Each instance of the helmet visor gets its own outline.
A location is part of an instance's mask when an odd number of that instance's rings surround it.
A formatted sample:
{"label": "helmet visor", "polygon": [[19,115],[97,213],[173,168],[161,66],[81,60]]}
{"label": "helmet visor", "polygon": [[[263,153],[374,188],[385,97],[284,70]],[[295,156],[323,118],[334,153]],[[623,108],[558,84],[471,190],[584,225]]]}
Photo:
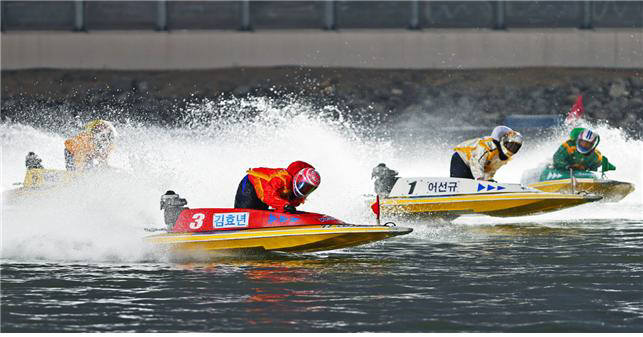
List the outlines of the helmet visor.
{"label": "helmet visor", "polygon": [[297,173],[293,179],[293,191],[294,195],[298,198],[305,198],[316,189],[319,185],[320,180],[318,174],[315,170],[311,168],[306,168]]}
{"label": "helmet visor", "polygon": [[107,125],[103,124],[99,124],[94,127],[92,131],[94,140],[99,143],[110,144],[114,141],[115,136],[113,130]]}
{"label": "helmet visor", "polygon": [[590,153],[594,146],[594,142],[589,141],[585,140],[579,140],[577,143],[577,147],[579,152],[585,154]]}
{"label": "helmet visor", "polygon": [[504,144],[507,150],[511,152],[513,154],[517,153],[521,147],[522,144],[517,142],[513,142],[509,141],[511,142],[507,142]]}
{"label": "helmet visor", "polygon": [[114,139],[113,133],[112,133],[107,130],[108,131],[104,131],[97,133],[95,137],[98,142],[103,143],[112,143]]}
{"label": "helmet visor", "polygon": [[317,187],[305,181],[299,181],[295,183],[294,190],[294,194],[299,198],[306,197],[316,189]]}

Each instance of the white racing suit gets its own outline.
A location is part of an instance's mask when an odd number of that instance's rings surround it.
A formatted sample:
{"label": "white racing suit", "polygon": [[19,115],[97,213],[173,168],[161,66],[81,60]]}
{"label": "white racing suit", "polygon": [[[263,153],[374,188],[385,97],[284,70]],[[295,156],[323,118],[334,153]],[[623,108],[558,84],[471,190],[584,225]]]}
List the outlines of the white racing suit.
{"label": "white racing suit", "polygon": [[469,167],[474,178],[478,180],[489,180],[493,178],[497,170],[508,162],[510,158],[503,160],[500,159],[500,151],[494,142],[492,137],[484,137],[482,138],[471,139],[463,142],[456,147],[454,149],[468,167]]}

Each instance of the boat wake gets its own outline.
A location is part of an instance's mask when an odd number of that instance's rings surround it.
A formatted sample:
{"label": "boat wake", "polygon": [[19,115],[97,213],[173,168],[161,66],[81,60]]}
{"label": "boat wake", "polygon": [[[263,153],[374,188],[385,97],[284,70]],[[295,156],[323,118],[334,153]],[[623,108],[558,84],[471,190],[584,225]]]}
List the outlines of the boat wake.
{"label": "boat wake", "polygon": [[[127,261],[164,261],[165,255],[141,243],[146,227],[157,227],[164,222],[158,207],[160,195],[168,189],[175,190],[190,200],[192,207],[232,207],[237,184],[249,167],[284,167],[294,160],[303,160],[315,166],[321,174],[323,183],[300,209],[306,211],[330,214],[351,223],[374,224],[373,216],[360,197],[373,191],[371,169],[382,161],[405,176],[447,176],[448,172],[451,148],[477,131],[414,130],[409,132],[394,125],[388,129],[355,123],[342,117],[340,109],[333,107],[318,109],[296,102],[275,102],[261,97],[234,101],[235,108],[252,110],[254,114],[233,118],[220,112],[227,102],[206,103],[192,107],[190,127],[168,129],[155,126],[123,124],[117,125],[120,136],[110,164],[127,172],[127,177],[99,176],[84,184],[76,184],[23,207],[2,206],[2,258],[18,260]],[[635,183],[637,189],[620,203],[595,205],[589,204],[543,215],[516,218],[460,217],[453,224],[467,228],[473,226],[542,223],[546,226],[563,226],[571,222],[596,219],[620,219],[642,221],[643,188],[641,184],[643,144],[642,140],[630,139],[620,130],[597,124],[602,139],[599,148],[618,168],[608,178]],[[2,152],[2,191],[16,188],[13,183],[22,181],[25,172],[24,157],[31,150],[41,157],[46,168],[64,169],[63,141],[77,130],[55,130],[7,122],[0,125]],[[497,181],[518,184],[523,171],[532,168],[552,154],[566,136],[566,129],[549,136],[530,138],[530,132],[525,132],[525,146],[515,158],[498,172]],[[432,223],[413,224],[417,231],[399,240],[457,240],[471,234],[451,230],[452,224]],[[489,130],[480,128],[475,137],[485,134]]]}

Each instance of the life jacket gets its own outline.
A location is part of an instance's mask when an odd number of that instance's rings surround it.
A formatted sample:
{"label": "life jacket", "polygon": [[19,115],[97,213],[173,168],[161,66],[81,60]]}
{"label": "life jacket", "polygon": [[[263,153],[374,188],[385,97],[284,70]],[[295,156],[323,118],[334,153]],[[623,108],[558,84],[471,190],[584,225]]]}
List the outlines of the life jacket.
{"label": "life jacket", "polygon": [[71,154],[73,158],[75,167],[78,170],[84,170],[89,164],[90,160],[97,159],[102,162],[106,162],[110,154],[113,149],[113,145],[110,145],[106,151],[99,151],[99,150],[94,143],[90,132],[86,131],[83,131],[75,137],[65,140],[65,147]]}
{"label": "life jacket", "polygon": [[573,139],[569,139],[562,144],[554,155],[553,160],[554,167],[558,169],[568,169],[570,168],[578,170],[587,170],[594,171],[598,169],[603,161],[603,155],[595,148],[591,154],[584,155],[577,151],[576,150],[576,141]]}
{"label": "life jacket", "polygon": [[[572,155],[576,152],[576,143],[574,140],[570,139],[562,144],[561,146],[565,148],[567,152],[567,154]],[[602,162],[602,154],[596,149],[593,150],[593,154],[594,155],[595,155],[598,162]],[[590,157],[592,154],[589,154]]]}
{"label": "life jacket", "polygon": [[467,140],[463,142],[456,147],[454,149],[465,163],[470,169],[474,178],[484,180],[492,179],[498,169],[510,160],[509,156],[506,160],[501,160],[499,150],[494,142],[492,137],[484,137]]}
{"label": "life jacket", "polygon": [[85,170],[93,160],[97,160],[99,165],[106,165],[109,155],[114,150],[114,145],[111,141],[102,148],[96,145],[94,136],[94,132],[98,127],[107,128],[110,132],[112,140],[116,136],[116,132],[113,126],[110,122],[98,119],[89,122],[85,125],[85,129],[76,136],[65,141],[65,148],[72,156],[74,163],[74,168],[77,170]]}
{"label": "life jacket", "polygon": [[304,202],[305,198],[295,198],[292,191],[292,175],[286,169],[280,168],[267,168],[262,167],[250,169],[247,172],[249,181],[253,184],[258,198],[267,205],[277,210],[282,210],[286,205],[297,206]]}

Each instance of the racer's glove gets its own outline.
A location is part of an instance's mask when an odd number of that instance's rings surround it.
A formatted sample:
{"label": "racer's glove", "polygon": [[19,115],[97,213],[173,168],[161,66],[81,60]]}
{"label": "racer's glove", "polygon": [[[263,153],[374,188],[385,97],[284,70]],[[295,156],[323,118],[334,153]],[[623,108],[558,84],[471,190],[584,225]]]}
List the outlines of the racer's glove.
{"label": "racer's glove", "polygon": [[603,156],[602,161],[602,172],[604,172],[617,169],[615,167],[615,166],[610,163],[609,162],[607,158],[608,157]]}
{"label": "racer's glove", "polygon": [[295,207],[291,205],[288,205],[284,206],[284,212],[289,213],[295,213],[296,211]]}

